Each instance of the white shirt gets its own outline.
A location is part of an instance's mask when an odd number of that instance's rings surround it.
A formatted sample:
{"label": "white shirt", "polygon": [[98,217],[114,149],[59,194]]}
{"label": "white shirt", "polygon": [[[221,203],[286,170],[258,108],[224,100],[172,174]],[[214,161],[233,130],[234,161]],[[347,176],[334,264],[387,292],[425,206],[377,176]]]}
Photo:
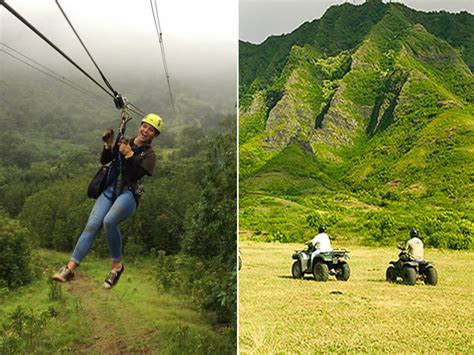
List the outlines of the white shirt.
{"label": "white shirt", "polygon": [[310,241],[319,252],[327,252],[332,251],[332,250],[329,238],[327,234],[325,233],[319,233]]}

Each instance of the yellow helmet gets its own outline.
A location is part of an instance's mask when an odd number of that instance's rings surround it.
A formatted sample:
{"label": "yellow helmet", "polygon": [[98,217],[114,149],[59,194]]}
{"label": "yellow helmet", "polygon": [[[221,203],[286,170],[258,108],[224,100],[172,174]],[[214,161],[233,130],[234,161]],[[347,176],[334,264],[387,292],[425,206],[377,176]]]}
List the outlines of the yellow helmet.
{"label": "yellow helmet", "polygon": [[159,116],[155,114],[148,114],[142,119],[141,123],[146,123],[150,125],[156,129],[159,133],[161,133],[163,126],[163,121],[160,116]]}

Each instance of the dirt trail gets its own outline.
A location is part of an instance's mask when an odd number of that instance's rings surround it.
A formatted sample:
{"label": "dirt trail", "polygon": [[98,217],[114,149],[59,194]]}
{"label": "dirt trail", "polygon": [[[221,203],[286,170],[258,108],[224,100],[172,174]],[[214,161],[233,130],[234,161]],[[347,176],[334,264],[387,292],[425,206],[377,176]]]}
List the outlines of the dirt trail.
{"label": "dirt trail", "polygon": [[[112,290],[108,290],[102,289],[102,285],[83,274],[77,272],[75,281],[65,284],[65,289],[80,301],[84,315],[89,321],[92,337],[86,342],[74,351],[75,353],[86,354],[128,354],[133,352],[127,346],[127,338],[134,337],[138,335],[127,333],[130,329],[126,326],[127,320],[134,316],[130,312],[126,312],[125,307],[121,307],[120,312],[116,312],[117,307],[121,306],[117,299],[111,295]],[[139,353],[152,353],[152,351],[147,351],[142,349]]]}

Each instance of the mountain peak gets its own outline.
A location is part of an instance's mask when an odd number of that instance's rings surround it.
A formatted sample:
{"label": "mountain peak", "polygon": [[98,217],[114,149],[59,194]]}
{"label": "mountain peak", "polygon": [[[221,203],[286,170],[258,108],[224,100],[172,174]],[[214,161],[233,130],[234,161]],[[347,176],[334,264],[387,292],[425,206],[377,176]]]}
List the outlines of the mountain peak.
{"label": "mountain peak", "polygon": [[[380,134],[393,125],[427,124],[444,109],[463,107],[473,101],[473,77],[459,53],[449,42],[430,33],[425,26],[431,23],[421,16],[413,17],[410,9],[376,0],[357,6],[349,4],[331,7],[321,19],[308,24],[288,35],[251,48],[241,44],[252,52],[241,64],[243,72],[249,69],[245,64],[256,58],[255,78],[248,87],[243,80],[241,88],[241,142],[248,143],[254,157],[259,155],[258,164],[249,170],[255,171],[264,166],[265,162],[295,142],[305,147],[304,151],[319,154],[324,151],[334,158],[342,147],[349,148],[358,142]],[[355,26],[360,30],[346,36]]]}

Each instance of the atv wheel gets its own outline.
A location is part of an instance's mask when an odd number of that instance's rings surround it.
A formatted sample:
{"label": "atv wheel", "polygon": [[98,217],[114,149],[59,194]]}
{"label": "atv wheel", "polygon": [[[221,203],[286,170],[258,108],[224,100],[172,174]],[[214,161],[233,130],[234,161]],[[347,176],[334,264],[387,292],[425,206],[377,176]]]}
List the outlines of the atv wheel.
{"label": "atv wheel", "polygon": [[301,271],[301,266],[299,261],[295,261],[292,266],[292,274],[293,278],[297,279],[301,279],[303,276],[302,269]]}
{"label": "atv wheel", "polygon": [[436,285],[438,280],[437,270],[433,267],[428,267],[430,268],[425,269],[424,274],[424,280],[425,284],[430,285]]}
{"label": "atv wheel", "polygon": [[327,264],[320,262],[316,262],[313,268],[313,275],[315,280],[318,281],[327,281],[328,279],[329,273],[329,269]]}
{"label": "atv wheel", "polygon": [[389,266],[386,271],[386,281],[394,283],[397,281],[397,275],[396,270],[394,266]]}
{"label": "atv wheel", "polygon": [[350,268],[348,264],[347,263],[343,263],[340,268],[338,273],[336,274],[336,278],[337,280],[346,281],[349,279],[350,275]]}
{"label": "atv wheel", "polygon": [[405,266],[403,269],[403,279],[405,284],[410,285],[415,285],[416,281],[416,271],[413,267]]}

